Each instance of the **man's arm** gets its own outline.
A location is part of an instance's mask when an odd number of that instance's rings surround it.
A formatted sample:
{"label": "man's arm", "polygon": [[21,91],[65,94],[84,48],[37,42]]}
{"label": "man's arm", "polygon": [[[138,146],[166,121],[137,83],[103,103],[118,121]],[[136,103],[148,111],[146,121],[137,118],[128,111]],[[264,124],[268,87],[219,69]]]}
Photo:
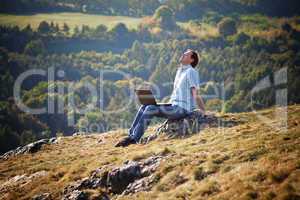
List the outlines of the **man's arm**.
{"label": "man's arm", "polygon": [[197,94],[197,89],[195,87],[191,87],[191,89],[192,95],[195,100],[197,104],[199,109],[201,110],[201,113],[202,111],[204,115],[205,111],[205,107],[204,102],[200,95]]}

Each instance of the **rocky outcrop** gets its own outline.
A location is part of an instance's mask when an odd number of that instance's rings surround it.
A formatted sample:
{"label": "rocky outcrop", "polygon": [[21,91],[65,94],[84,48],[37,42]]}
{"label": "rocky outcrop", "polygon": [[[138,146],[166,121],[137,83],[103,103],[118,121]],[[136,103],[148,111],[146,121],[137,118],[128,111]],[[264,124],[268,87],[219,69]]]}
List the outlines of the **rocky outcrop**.
{"label": "rocky outcrop", "polygon": [[43,145],[48,144],[52,144],[57,142],[57,140],[54,136],[53,138],[47,139],[42,139],[35,142],[29,144],[25,146],[16,148],[16,149],[9,151],[4,154],[0,156],[0,161],[1,159],[5,160],[11,157],[16,156],[21,154],[30,153],[35,153],[39,151]]}
{"label": "rocky outcrop", "polygon": [[[153,174],[159,165],[162,160],[166,158],[160,155],[156,155],[158,156],[153,156],[143,161],[126,161],[122,166],[114,168],[109,171],[103,168],[99,168],[92,172],[90,176],[83,179],[67,187],[63,191],[64,195],[63,200],[76,199],[89,199],[88,196],[84,196],[84,190],[89,189],[105,188],[108,193],[120,194],[125,195],[141,191],[145,191],[150,190],[152,186],[155,181],[155,175]],[[101,197],[104,198],[104,196]]]}
{"label": "rocky outcrop", "polygon": [[7,193],[8,192],[13,188],[19,187],[17,188],[21,189],[28,184],[39,179],[40,178],[44,177],[48,175],[48,172],[46,171],[39,171],[29,175],[25,174],[21,175],[18,175],[13,177],[0,185],[0,193],[3,194]]}
{"label": "rocky outcrop", "polygon": [[76,132],[71,136],[84,136],[88,134],[85,132]]}
{"label": "rocky outcrop", "polygon": [[44,193],[42,194],[36,195],[32,197],[32,200],[52,200],[51,194],[49,193]]}
{"label": "rocky outcrop", "polygon": [[134,161],[130,161],[123,166],[116,168],[109,172],[107,176],[107,185],[109,189],[112,193],[119,194],[121,194],[126,188],[129,184],[133,182],[137,179],[141,178],[141,172],[142,168],[140,164],[139,163]]}
{"label": "rocky outcrop", "polygon": [[143,191],[149,191],[154,183],[155,183],[156,177],[153,173],[151,176],[145,177],[141,179],[139,179],[129,184],[126,188],[122,193],[122,195],[126,195],[135,193]]}
{"label": "rocky outcrop", "polygon": [[190,135],[198,133],[206,127],[218,127],[222,126],[225,127],[229,127],[234,126],[240,123],[242,123],[242,121],[238,121],[237,119],[232,118],[228,119],[227,117],[218,117],[213,114],[203,114],[197,110],[194,110],[190,115],[185,118],[179,119],[167,119],[163,124],[159,126],[154,134],[151,134],[146,137],[143,137],[140,141],[140,143],[145,144],[157,138],[161,135],[165,135],[169,138],[181,138],[186,137]]}
{"label": "rocky outcrop", "polygon": [[64,199],[67,200],[87,200],[88,198],[88,193],[87,193],[83,191],[77,190],[75,190],[71,192],[66,195],[65,195]]}

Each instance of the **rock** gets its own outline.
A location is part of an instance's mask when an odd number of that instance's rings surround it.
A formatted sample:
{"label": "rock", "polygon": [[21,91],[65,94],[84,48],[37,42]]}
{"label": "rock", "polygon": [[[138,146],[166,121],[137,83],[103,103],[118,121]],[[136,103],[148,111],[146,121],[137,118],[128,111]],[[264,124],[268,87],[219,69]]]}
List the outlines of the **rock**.
{"label": "rock", "polygon": [[131,162],[130,162],[124,166],[117,168],[113,169],[112,171],[108,173],[107,185],[109,186],[111,191],[118,194],[122,193],[123,189],[124,191],[128,185],[135,180],[141,177],[141,167],[139,164],[139,163],[133,161]]}
{"label": "rock", "polygon": [[158,136],[163,134],[169,138],[184,137],[188,135],[197,133],[202,129],[204,128],[205,124],[207,124],[212,123],[217,121],[217,118],[211,115],[204,115],[200,112],[196,110],[190,114],[190,115],[185,118],[179,119],[173,120],[175,119],[167,119],[162,125],[158,127],[155,133],[141,139],[140,143],[146,144],[147,143],[157,138],[158,138]]}
{"label": "rock", "polygon": [[154,184],[155,179],[155,175],[154,174],[148,177],[145,177],[141,179],[137,180],[134,182],[129,184],[123,192],[122,195],[126,195],[138,192],[145,191],[149,191],[151,189],[153,182]]}
{"label": "rock", "polygon": [[101,143],[105,143],[105,141],[101,138],[96,142]]}
{"label": "rock", "polygon": [[53,144],[58,143],[58,141],[56,137],[51,137],[53,138],[50,138],[48,142],[49,144]]}
{"label": "rock", "polygon": [[[149,177],[148,179],[144,178],[149,176],[153,174],[159,165],[161,161],[164,157],[162,156],[154,156],[142,161],[138,162],[132,161],[126,162],[125,166],[118,168],[116,168],[109,173],[108,176],[108,185],[113,193],[121,194],[124,190],[128,190],[127,191],[126,194],[131,192],[134,190],[132,188],[136,188],[138,184],[138,186],[143,187],[143,185],[147,186],[147,188],[151,186],[152,181],[150,181]],[[140,188],[137,190],[142,191],[143,189],[144,188]],[[127,189],[127,188],[131,183],[131,187]],[[138,180],[142,178],[144,179],[142,180]]]}
{"label": "rock", "polygon": [[40,171],[39,171],[32,174],[28,177],[28,180],[31,180],[36,178],[43,177],[49,174],[48,173],[48,172],[44,170]]}
{"label": "rock", "polygon": [[168,119],[160,126],[157,129],[155,133],[141,139],[139,143],[145,144],[159,137],[159,135],[164,135],[168,137],[169,138],[174,138],[185,137],[189,135],[198,133],[206,127],[208,126],[213,127],[223,126],[230,127],[235,125],[241,122],[236,119],[228,119],[230,120],[220,117],[216,117],[215,115],[211,114],[203,114],[197,110],[194,110],[188,117],[181,119],[174,120]]}
{"label": "rock", "polygon": [[88,200],[88,196],[87,193],[84,192],[79,190],[75,190],[65,195],[62,199],[65,200]]}
{"label": "rock", "polygon": [[77,132],[72,135],[74,136],[84,136],[88,134],[85,132]]}
{"label": "rock", "polygon": [[41,149],[42,145],[47,144],[48,144],[49,140],[50,139],[44,139],[37,141],[29,144],[25,146],[24,150],[25,148],[25,151],[23,152],[28,153],[35,153]]}
{"label": "rock", "polygon": [[95,196],[94,194],[92,198],[89,196],[91,196],[90,194],[84,191],[78,190],[75,190],[71,191],[63,196],[62,200],[87,200],[91,199],[104,200],[110,200],[110,199],[107,194],[103,193],[100,194]]}
{"label": "rock", "polygon": [[68,186],[64,189],[63,193],[66,194],[71,193],[76,190],[90,189],[94,189],[104,187],[106,187],[107,181],[107,174],[105,177],[105,175],[102,177],[97,177],[93,176],[84,178],[83,179],[76,182],[75,183]]}
{"label": "rock", "polygon": [[153,174],[159,165],[162,160],[166,158],[166,156],[157,155],[159,156],[153,156],[143,161],[126,161],[122,166],[114,168],[109,171],[103,168],[99,168],[92,172],[90,176],[76,182],[66,187],[63,192],[65,199],[71,198],[69,196],[74,196],[73,193],[78,194],[78,192],[87,189],[94,189],[105,188],[110,192],[116,194],[121,194],[125,195],[139,191],[149,190],[154,182],[154,178]]}
{"label": "rock", "polygon": [[18,147],[14,150],[9,151],[4,154],[1,156],[0,157],[0,161],[1,159],[6,160],[11,157],[14,156],[21,155],[19,154],[31,153],[35,153],[39,151],[44,144],[52,144],[57,143],[57,140],[54,136],[53,138],[47,139],[42,139],[32,143],[28,144],[27,145],[22,147]]}
{"label": "rock", "polygon": [[141,175],[143,178],[137,180],[129,184],[123,192],[122,195],[125,195],[142,191],[149,191],[151,188],[155,180],[155,175],[153,174],[156,170],[160,164],[161,160],[165,158],[162,156],[153,156],[140,163],[141,167]]}
{"label": "rock", "polygon": [[[63,198],[64,200],[75,199],[89,199],[89,195],[86,193],[78,193],[86,189],[91,189],[104,188],[106,187],[107,177],[107,172],[102,172],[104,171],[100,168],[96,170],[95,170],[90,177],[83,178],[83,179],[76,182],[66,187],[63,192],[64,196]],[[101,194],[101,195],[96,198],[96,199],[103,200],[109,200],[109,197],[105,194]]]}
{"label": "rock", "polygon": [[32,174],[28,176],[27,174],[19,175],[15,176],[7,181],[1,184],[0,187],[0,193],[4,193],[8,191],[10,191],[10,189],[16,187],[21,188],[31,182],[37,179],[45,176],[49,174],[48,173],[47,171],[39,171],[37,172]]}
{"label": "rock", "polygon": [[161,161],[164,157],[162,156],[155,156],[151,157],[147,159],[143,162],[142,161],[141,166],[142,168],[141,173],[143,177],[148,176],[155,172],[155,171],[159,165]]}
{"label": "rock", "polygon": [[160,130],[163,132],[169,137],[175,138],[176,137],[184,137],[188,135],[197,133],[204,128],[206,124],[217,124],[218,120],[216,116],[210,115],[204,115],[198,111],[194,111],[187,117],[183,119],[175,120],[167,120],[165,126]]}
{"label": "rock", "polygon": [[3,193],[11,188],[20,184],[26,183],[27,175],[28,174],[24,174],[22,175],[18,175],[13,177],[7,181],[1,184],[0,187],[0,192]]}
{"label": "rock", "polygon": [[36,195],[32,197],[32,200],[51,200],[52,198],[51,199],[51,194],[49,193],[44,193],[42,194]]}
{"label": "rock", "polygon": [[66,187],[63,192],[67,197],[67,194],[70,194],[75,191],[79,191],[80,189],[84,189],[86,185],[88,185],[87,181],[89,181],[89,179],[87,178],[80,180]]}

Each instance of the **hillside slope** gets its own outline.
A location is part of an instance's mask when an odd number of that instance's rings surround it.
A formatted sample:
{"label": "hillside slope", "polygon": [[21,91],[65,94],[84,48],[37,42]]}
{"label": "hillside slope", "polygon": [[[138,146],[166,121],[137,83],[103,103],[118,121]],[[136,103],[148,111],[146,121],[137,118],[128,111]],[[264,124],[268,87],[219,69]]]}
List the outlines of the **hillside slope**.
{"label": "hillside slope", "polygon": [[[221,129],[208,127],[197,134],[183,139],[168,139],[161,137],[145,145],[140,144],[122,148],[113,147],[114,143],[125,135],[126,130],[120,130],[102,134],[94,134],[83,136],[62,137],[58,138],[56,143],[48,145],[43,145],[40,151],[30,154],[22,154],[0,161],[0,199],[31,199],[35,196],[41,199],[60,199],[65,195],[66,189],[77,181],[81,184],[77,189],[86,194],[76,199],[83,199],[89,195],[88,199],[140,199],[300,199],[300,105],[293,105],[288,107],[288,130],[284,132],[284,127],[280,127],[280,122],[274,118],[275,108],[255,112],[221,115],[225,118],[234,118],[244,122],[232,127],[225,127]],[[145,159],[154,158],[160,161],[153,161],[156,165],[151,172],[152,181],[148,191],[142,191],[126,195],[119,192],[112,192],[98,184],[97,187],[83,186],[84,177],[93,177],[94,173],[105,169],[111,176],[117,167],[124,166],[132,161],[143,162],[146,167]],[[269,125],[265,124],[258,116],[269,117]],[[155,127],[153,126],[146,131],[151,134]],[[128,168],[124,167],[117,170],[121,171]],[[139,187],[145,187],[142,183]]]}

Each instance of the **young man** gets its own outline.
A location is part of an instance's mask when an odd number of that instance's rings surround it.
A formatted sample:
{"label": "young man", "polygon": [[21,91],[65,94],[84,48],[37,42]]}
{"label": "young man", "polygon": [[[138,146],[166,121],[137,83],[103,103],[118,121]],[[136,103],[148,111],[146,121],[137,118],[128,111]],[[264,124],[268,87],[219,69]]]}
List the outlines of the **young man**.
{"label": "young man", "polygon": [[137,143],[143,135],[149,124],[151,119],[155,116],[160,117],[171,119],[178,119],[186,117],[192,111],[196,108],[196,103],[201,111],[204,115],[205,110],[203,101],[201,97],[197,94],[197,89],[199,89],[199,76],[197,70],[194,69],[197,65],[199,61],[198,54],[194,51],[190,49],[184,52],[180,58],[180,66],[178,69],[175,77],[173,91],[170,100],[171,105],[142,105],[137,113],[130,129],[129,130],[129,135],[118,142],[115,146],[117,147],[122,146],[124,147],[133,144]]}

